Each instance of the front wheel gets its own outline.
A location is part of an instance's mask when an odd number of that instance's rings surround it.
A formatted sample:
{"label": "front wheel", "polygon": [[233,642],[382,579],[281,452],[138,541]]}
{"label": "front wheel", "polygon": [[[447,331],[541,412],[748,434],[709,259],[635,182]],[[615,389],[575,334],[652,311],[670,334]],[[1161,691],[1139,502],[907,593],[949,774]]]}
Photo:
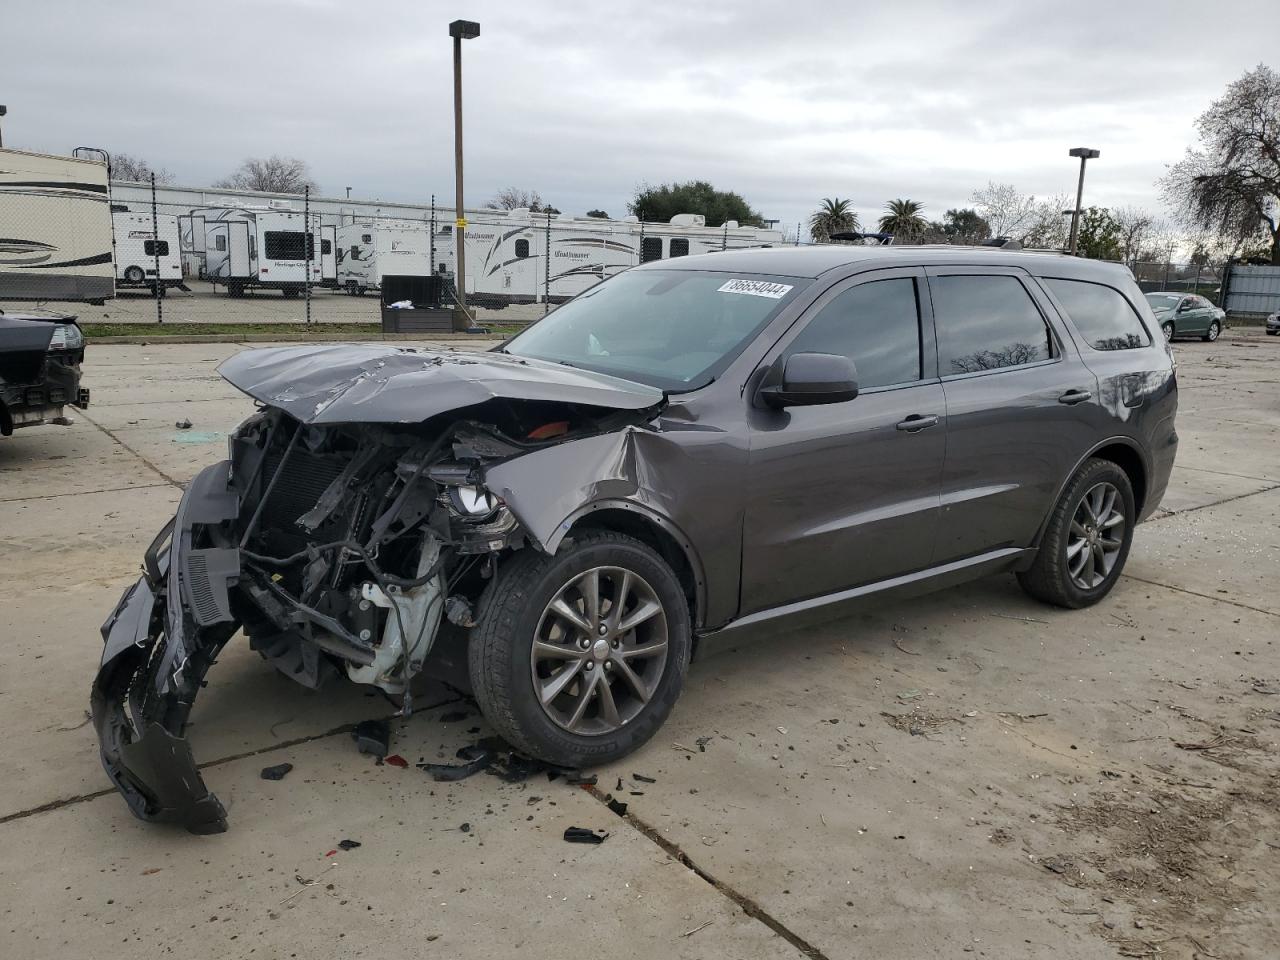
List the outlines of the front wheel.
{"label": "front wheel", "polygon": [[142,284],[145,278],[145,274],[141,267],[134,265],[126,269],[124,273],[124,279],[131,284]]}
{"label": "front wheel", "polygon": [[1021,586],[1032,596],[1047,603],[1073,609],[1091,605],[1102,599],[1112,588],[1120,575],[1129,551],[1136,522],[1136,506],[1129,477],[1119,466],[1109,460],[1089,459],[1077,472],[1061,496],[1051,515],[1035,560],[1030,569],[1017,575]]}
{"label": "front wheel", "polygon": [[1217,320],[1212,320],[1206,332],[1202,338],[1205,342],[1212,342],[1217,340],[1220,334],[1221,328],[1221,323]]}
{"label": "front wheel", "polygon": [[597,765],[619,759],[647,742],[665,721],[682,689],[691,652],[692,632],[688,600],[674,572],[652,548],[630,537],[603,530],[583,533],[551,557],[527,548],[502,565],[469,642],[469,671],[475,695],[487,719],[508,742],[537,758],[566,767]]}
{"label": "front wheel", "polygon": [[1167,321],[1161,325],[1162,333],[1165,341],[1168,342],[1172,341],[1175,333],[1174,325],[1171,321]]}

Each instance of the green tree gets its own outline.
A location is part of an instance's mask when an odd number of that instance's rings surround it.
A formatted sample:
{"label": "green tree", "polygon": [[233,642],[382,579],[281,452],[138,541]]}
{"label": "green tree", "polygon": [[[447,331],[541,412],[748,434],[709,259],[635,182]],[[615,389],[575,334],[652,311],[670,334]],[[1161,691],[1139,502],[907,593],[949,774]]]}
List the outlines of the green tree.
{"label": "green tree", "polygon": [[878,223],[880,231],[894,234],[896,243],[910,242],[927,230],[929,224],[922,214],[923,204],[907,199],[895,199],[886,204],[886,214],[881,217]]}
{"label": "green tree", "polygon": [[1080,255],[1090,259],[1111,260],[1120,260],[1122,253],[1122,231],[1121,226],[1109,209],[1092,206],[1082,210],[1078,235],[1078,251]]}
{"label": "green tree", "polygon": [[691,181],[683,183],[664,184],[656,187],[647,184],[638,187],[635,197],[628,205],[629,211],[644,222],[669,222],[672,217],[686,213],[703,215],[708,226],[720,226],[729,220],[735,220],[743,225],[762,226],[762,217],[737,193],[718,190],[707,181]]}
{"label": "green tree", "polygon": [[947,209],[942,225],[942,232],[949,242],[957,244],[976,244],[991,237],[991,228],[985,219],[973,208]]}
{"label": "green tree", "polygon": [[809,228],[811,239],[818,243],[829,242],[832,234],[843,232],[857,232],[860,228],[859,218],[852,208],[852,200],[836,198],[823,198],[818,210],[813,213],[809,220]]}
{"label": "green tree", "polygon": [[1212,230],[1238,249],[1266,240],[1272,264],[1280,265],[1280,73],[1261,64],[1229,85],[1225,94],[1195,121],[1200,142],[1159,181],[1166,198],[1179,213],[1186,226]]}

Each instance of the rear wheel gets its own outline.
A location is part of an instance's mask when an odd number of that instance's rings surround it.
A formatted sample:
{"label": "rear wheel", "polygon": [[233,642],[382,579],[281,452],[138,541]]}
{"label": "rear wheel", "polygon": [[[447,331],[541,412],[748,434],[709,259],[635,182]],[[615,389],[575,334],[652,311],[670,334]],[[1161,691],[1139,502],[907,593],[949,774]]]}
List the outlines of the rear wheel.
{"label": "rear wheel", "polygon": [[1211,321],[1207,330],[1202,339],[1207,342],[1212,342],[1219,338],[1221,328],[1221,323],[1217,320]]}
{"label": "rear wheel", "polygon": [[1174,325],[1172,321],[1166,321],[1161,326],[1162,333],[1166,342],[1172,341],[1175,333]]}
{"label": "rear wheel", "polygon": [[124,279],[131,284],[142,284],[145,278],[144,272],[141,267],[135,265],[127,268],[124,273]]}
{"label": "rear wheel", "polygon": [[499,734],[520,749],[545,761],[571,767],[600,764],[623,757],[647,741],[667,719],[682,688],[691,650],[691,620],[685,593],[670,567],[649,546],[621,534],[597,530],[577,536],[572,544],[550,557],[528,548],[499,569],[497,586],[488,597],[470,641],[468,657],[472,685],[482,710]]}
{"label": "rear wheel", "polygon": [[1119,466],[1109,460],[1089,459],[1077,472],[1058,501],[1051,516],[1034,563],[1029,570],[1018,574],[1020,585],[1032,596],[1047,603],[1069,608],[1079,608],[1091,605],[1101,599],[1112,589],[1122,570],[1129,551],[1136,519],[1136,506],[1129,477]]}

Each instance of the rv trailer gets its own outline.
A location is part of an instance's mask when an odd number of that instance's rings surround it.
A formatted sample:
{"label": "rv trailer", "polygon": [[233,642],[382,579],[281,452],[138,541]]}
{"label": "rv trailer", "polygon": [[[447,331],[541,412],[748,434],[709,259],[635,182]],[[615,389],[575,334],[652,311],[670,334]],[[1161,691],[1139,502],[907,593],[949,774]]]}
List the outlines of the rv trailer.
{"label": "rv trailer", "polygon": [[380,290],[383,276],[429,276],[431,272],[430,232],[426,224],[407,221],[385,222],[368,221],[342,225],[337,231],[338,266],[337,271],[337,287],[355,295]]}
{"label": "rv trailer", "polygon": [[[127,205],[112,204],[112,218],[115,241],[115,279],[117,288],[146,288],[163,296],[166,287],[182,285],[182,268],[179,250],[179,236],[178,217],[171,214],[157,214],[154,222],[150,211],[130,210]],[[158,240],[153,234],[153,228],[158,228]]]}
{"label": "rv trailer", "polygon": [[284,296],[297,296],[309,282],[318,286],[322,278],[320,232],[321,222],[319,214],[312,214],[304,229],[304,213],[283,209],[237,207],[192,210],[192,222],[204,221],[204,279],[226,286],[230,296],[239,296],[249,289],[279,289]]}
{"label": "rv trailer", "polygon": [[321,216],[320,234],[321,238],[320,258],[321,262],[321,286],[331,289],[337,289],[338,285],[337,276],[337,254],[336,225],[324,223]]}
{"label": "rv trailer", "polygon": [[0,300],[46,300],[83,301],[99,304],[114,295],[112,255],[112,228],[106,163],[0,148],[0,282]]}
{"label": "rv trailer", "polygon": [[[640,263],[695,254],[778,245],[783,239],[780,231],[739,225],[735,220],[718,227],[707,227],[703,215],[681,214],[664,224],[642,223],[635,217],[617,220],[538,214],[522,208],[471,219],[466,230],[467,295],[492,306],[542,301],[545,292],[551,302],[563,302],[607,278]],[[453,224],[446,223],[436,236],[437,258],[452,267],[454,260]]]}

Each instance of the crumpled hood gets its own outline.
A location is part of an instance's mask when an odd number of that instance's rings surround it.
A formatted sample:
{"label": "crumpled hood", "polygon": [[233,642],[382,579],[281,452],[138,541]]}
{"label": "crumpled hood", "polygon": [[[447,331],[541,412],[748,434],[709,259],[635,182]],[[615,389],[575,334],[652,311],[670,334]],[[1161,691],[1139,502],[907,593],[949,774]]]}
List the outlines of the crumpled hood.
{"label": "crumpled hood", "polygon": [[434,352],[376,344],[336,344],[247,350],[223,362],[217,370],[228,382],[262,403],[282,409],[303,423],[377,422],[388,423],[416,423],[445,412],[497,398],[574,403],[623,410],[636,410],[660,404],[664,395],[656,388],[614,377],[547,362],[491,352]]}

